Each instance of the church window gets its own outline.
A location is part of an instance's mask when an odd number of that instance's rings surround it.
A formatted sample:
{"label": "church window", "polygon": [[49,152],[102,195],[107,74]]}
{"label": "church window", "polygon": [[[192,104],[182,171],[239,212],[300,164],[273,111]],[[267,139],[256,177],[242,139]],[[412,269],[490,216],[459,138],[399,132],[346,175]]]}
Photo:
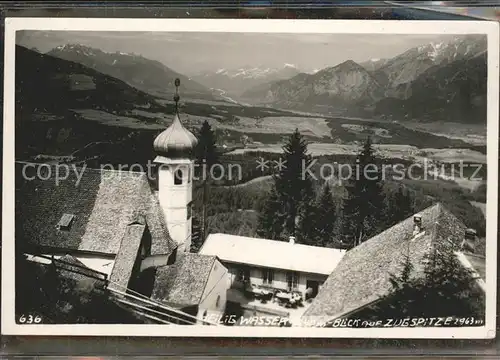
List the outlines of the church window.
{"label": "church window", "polygon": [[180,169],[179,169],[175,171],[174,176],[174,184],[177,185],[182,185],[183,179],[183,171]]}

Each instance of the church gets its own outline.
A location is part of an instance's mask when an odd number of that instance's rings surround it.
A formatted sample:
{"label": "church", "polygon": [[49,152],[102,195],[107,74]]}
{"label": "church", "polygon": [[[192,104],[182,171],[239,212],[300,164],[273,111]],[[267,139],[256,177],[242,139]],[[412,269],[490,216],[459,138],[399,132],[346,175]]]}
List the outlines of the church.
{"label": "church", "polygon": [[[445,244],[453,244],[464,266],[475,270],[477,287],[483,294],[485,289],[484,257],[474,253],[475,235],[443,206],[437,204],[394,226],[362,244],[348,251],[295,244],[292,238],[289,242],[239,237],[222,234],[210,234],[199,253],[191,253],[194,155],[197,139],[181,122],[179,115],[179,96],[176,89],[174,119],[168,128],[159,134],[154,141],[157,182],[151,181],[145,172],[139,172],[81,168],[67,173],[66,179],[58,179],[57,165],[16,162],[16,226],[15,230],[16,256],[41,266],[50,266],[97,280],[112,299],[147,323],[210,324],[206,319],[225,315],[228,303],[241,301],[252,313],[283,314],[290,318],[296,316],[296,324],[320,319],[325,322],[359,312],[385,297],[390,288],[388,273],[397,270],[399,255],[408,250],[410,260],[417,266],[428,252]],[[263,298],[269,296],[270,304],[264,299],[257,303],[241,298],[241,293]],[[281,297],[289,302],[280,308],[277,300]]]}
{"label": "church", "polygon": [[120,298],[139,301],[144,305],[178,310],[199,318],[212,314],[223,314],[225,307],[227,270],[215,256],[190,253],[191,242],[193,167],[192,153],[197,143],[196,137],[181,124],[178,109],[179,96],[177,92],[174,98],[176,105],[173,123],[157,136],[153,144],[156,153],[157,185],[144,173],[140,172],[82,168],[68,171],[65,179],[59,179],[57,165],[36,163],[16,162],[16,254],[41,265],[57,264],[62,268],[78,266],[80,270],[104,281],[108,290]]}

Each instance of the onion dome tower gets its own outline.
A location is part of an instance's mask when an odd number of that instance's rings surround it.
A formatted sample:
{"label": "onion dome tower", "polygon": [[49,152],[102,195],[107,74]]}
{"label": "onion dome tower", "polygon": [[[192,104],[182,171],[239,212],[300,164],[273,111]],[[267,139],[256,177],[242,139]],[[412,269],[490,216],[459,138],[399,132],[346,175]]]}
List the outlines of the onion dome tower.
{"label": "onion dome tower", "polygon": [[182,125],[179,115],[179,98],[178,89],[180,85],[180,79],[175,79],[176,92],[174,96],[175,106],[173,123],[165,130],[156,137],[153,144],[155,152],[160,156],[163,156],[169,158],[182,158],[191,157],[192,154],[197,144],[197,139],[193,134]]}
{"label": "onion dome tower", "polygon": [[158,190],[159,202],[164,214],[169,234],[178,245],[178,252],[189,252],[191,244],[192,222],[192,179],[194,167],[193,155],[197,142],[196,137],[182,125],[179,115],[179,93],[180,79],[175,80],[176,91],[174,96],[175,110],[173,122],[169,127],[158,135],[154,141],[153,146],[157,155],[154,161],[158,166]]}

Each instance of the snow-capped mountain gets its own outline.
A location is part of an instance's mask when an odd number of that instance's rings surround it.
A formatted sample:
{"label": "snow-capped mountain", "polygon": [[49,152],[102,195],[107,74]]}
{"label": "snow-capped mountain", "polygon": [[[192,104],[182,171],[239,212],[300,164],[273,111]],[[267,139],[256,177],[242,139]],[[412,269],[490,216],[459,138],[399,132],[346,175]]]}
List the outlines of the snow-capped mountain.
{"label": "snow-capped mountain", "polygon": [[276,74],[283,74],[283,76],[288,76],[288,74],[296,75],[299,72],[296,66],[292,64],[285,63],[282,68],[258,67],[243,67],[235,69],[229,69],[221,68],[214,72],[216,73],[209,72],[201,73],[196,76],[208,78],[214,75],[226,76],[230,78],[265,78],[271,75]]}
{"label": "snow-capped mountain", "polygon": [[125,82],[143,91],[145,91],[154,95],[171,97],[175,78],[180,78],[182,86],[183,93],[188,94],[199,94],[210,96],[211,91],[205,87],[197,83],[186,76],[179,73],[159,62],[145,58],[143,56],[131,53],[119,52],[107,52],[94,48],[79,44],[67,44],[56,47],[46,54],[81,64],[96,70],[104,74],[112,76]]}
{"label": "snow-capped mountain", "polygon": [[215,71],[211,71],[199,73],[192,78],[209,88],[220,89],[232,94],[239,95],[245,91],[256,86],[269,82],[291,78],[300,72],[296,66],[292,64],[286,63],[281,67],[256,67],[248,66],[231,69],[222,68]]}
{"label": "snow-capped mountain", "polygon": [[405,95],[398,98],[388,97],[376,104],[375,114],[386,116],[390,115],[398,119],[407,119],[433,120],[469,123],[486,123],[487,71],[486,53],[482,53],[470,59],[461,59],[442,65],[432,67],[420,75],[411,84],[405,84]]}
{"label": "snow-capped mountain", "polygon": [[[378,115],[391,116],[399,118],[440,119],[451,114],[455,121],[468,122],[483,121],[486,83],[486,36],[457,36],[446,42],[434,42],[413,48],[393,58],[387,59],[371,59],[361,65],[349,60],[339,65],[321,70],[312,74],[300,74],[290,79],[256,86],[243,94],[242,98],[247,102],[271,104],[315,111],[331,111],[335,110],[363,116],[372,116],[374,109]],[[464,111],[466,106],[472,111]]]}
{"label": "snow-capped mountain", "polygon": [[[389,88],[397,88],[404,84],[409,84],[430,68],[436,66],[443,66],[455,61],[471,59],[487,50],[486,36],[480,36],[470,35],[468,36],[457,36],[449,41],[434,42],[413,48],[389,60],[382,66],[376,70],[378,80],[385,78]],[[400,97],[402,94],[390,91],[388,95]]]}

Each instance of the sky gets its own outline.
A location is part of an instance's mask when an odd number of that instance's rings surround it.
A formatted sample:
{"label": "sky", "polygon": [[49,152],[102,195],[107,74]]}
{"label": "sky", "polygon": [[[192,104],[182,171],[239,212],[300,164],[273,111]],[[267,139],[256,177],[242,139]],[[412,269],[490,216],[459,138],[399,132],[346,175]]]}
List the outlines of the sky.
{"label": "sky", "polygon": [[413,47],[447,39],[445,35],[345,34],[284,34],[242,33],[214,33],[144,32],[48,31],[30,31],[19,31],[16,40],[18,44],[45,52],[57,46],[72,43],[76,43],[93,47],[109,52],[116,51],[139,54],[147,58],[160,61],[173,69],[186,75],[192,75],[206,71],[215,71],[222,68],[229,69],[250,66],[258,66],[278,68],[290,63],[296,66],[302,71],[309,72],[338,64],[347,60],[362,62],[372,59],[389,58],[400,54]]}

